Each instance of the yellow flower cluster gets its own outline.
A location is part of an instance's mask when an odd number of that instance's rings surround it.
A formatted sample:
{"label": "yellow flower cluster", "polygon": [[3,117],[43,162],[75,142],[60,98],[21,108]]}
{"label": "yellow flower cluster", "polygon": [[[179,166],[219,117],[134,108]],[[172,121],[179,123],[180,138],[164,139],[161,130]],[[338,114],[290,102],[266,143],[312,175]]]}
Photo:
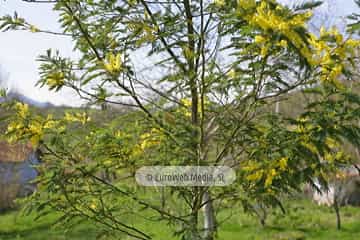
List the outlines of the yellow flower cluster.
{"label": "yellow flower cluster", "polygon": [[229,71],[228,72],[226,75],[230,78],[232,79],[236,77],[236,73],[235,69],[232,69]]}
{"label": "yellow flower cluster", "polygon": [[64,120],[70,122],[79,122],[83,124],[83,125],[90,121],[91,119],[88,115],[88,114],[84,112],[85,113],[78,113],[72,114],[67,112],[66,114],[65,112],[65,115]]}
{"label": "yellow flower cluster", "polygon": [[159,129],[153,128],[148,132],[144,133],[141,136],[140,134],[140,139],[139,143],[135,145],[135,146],[132,150],[132,156],[134,157],[138,157],[142,155],[146,150],[161,144],[162,140],[163,142],[164,135]]}
{"label": "yellow flower cluster", "polygon": [[14,132],[18,132],[22,130],[24,127],[23,123],[22,122],[14,121],[10,123],[9,124],[7,127],[7,134],[10,133]]}
{"label": "yellow flower cluster", "polygon": [[326,152],[324,155],[324,160],[330,163],[339,162],[345,163],[350,161],[351,157],[347,154],[346,154],[342,151],[339,151],[335,152]]}
{"label": "yellow flower cluster", "polygon": [[181,98],[181,102],[184,106],[188,107],[191,107],[191,100],[188,98],[183,98],[182,100]]}
{"label": "yellow flower cluster", "polygon": [[26,131],[26,127],[24,123],[25,121],[28,117],[30,113],[29,114],[29,109],[28,105],[20,102],[17,102],[14,107],[16,113],[14,117],[15,117],[13,121],[8,124],[6,134],[8,136],[8,140],[11,142],[15,142],[22,138]]}
{"label": "yellow flower cluster", "polygon": [[52,129],[56,127],[57,127],[58,123],[57,121],[53,120],[48,120],[50,121],[46,121],[44,127],[46,129]]}
{"label": "yellow flower cluster", "polygon": [[272,44],[269,42],[265,36],[257,35],[254,40],[255,42],[256,43],[261,46],[260,56],[261,55],[264,59],[268,54],[268,52],[271,47]]}
{"label": "yellow flower cluster", "polygon": [[284,157],[280,159],[279,162],[279,166],[280,170],[285,171],[287,167],[289,158],[288,157]]}
{"label": "yellow flower cluster", "polygon": [[15,109],[16,109],[18,115],[22,118],[26,118],[29,114],[29,106],[26,104],[19,102],[18,101],[15,105]]}
{"label": "yellow flower cluster", "polygon": [[219,7],[221,7],[225,5],[225,0],[214,0],[214,4]]}
{"label": "yellow flower cluster", "polygon": [[131,134],[127,134],[127,133],[123,131],[117,130],[114,134],[115,138],[120,138],[118,139],[124,138],[128,138],[132,136]]}
{"label": "yellow flower cluster", "polygon": [[[271,45],[268,41],[266,34],[268,32],[272,32],[279,33],[287,39],[307,58],[311,61],[311,52],[308,48],[303,38],[296,30],[296,28],[305,27],[308,20],[312,17],[312,13],[309,11],[304,13],[288,16],[288,14],[279,4],[274,10],[269,3],[273,1],[264,0],[258,5],[256,5],[255,1],[238,1],[238,5],[243,18],[248,21],[250,25],[258,27],[264,31],[265,35],[263,36],[260,35],[255,37],[255,43],[262,44],[261,55],[265,57]],[[284,39],[280,39],[276,45],[286,48],[288,45],[288,41]]]}
{"label": "yellow flower cluster", "polygon": [[[189,118],[191,117],[191,109],[192,103],[191,99],[187,98],[184,98],[179,101],[185,106],[183,108],[179,108],[178,111],[180,113]],[[204,104],[205,108],[209,106],[210,102],[207,97],[204,100]],[[202,112],[202,107],[200,99],[198,101],[198,108],[199,112]],[[229,74],[231,74],[232,75],[228,77],[232,77],[231,76],[235,77],[235,70],[231,70]]]}
{"label": "yellow flower cluster", "polygon": [[256,35],[254,41],[255,39],[255,43],[261,44],[267,41],[266,38],[262,37],[264,36],[257,35],[257,37]]}
{"label": "yellow flower cluster", "polygon": [[142,23],[138,24],[139,23],[132,23],[128,25],[130,30],[134,32],[140,31],[142,33],[139,35],[139,39],[135,42],[137,46],[141,46],[143,43],[150,42],[150,43],[156,41],[157,37],[157,33],[159,32],[159,27],[157,26],[153,26],[146,24]]}
{"label": "yellow flower cluster", "polygon": [[190,109],[192,104],[190,99],[186,98],[182,98],[184,99],[181,99],[181,103],[188,109],[183,110],[185,109],[181,109],[180,112],[184,114],[187,117],[191,117],[191,113]]}
{"label": "yellow flower cluster", "polygon": [[340,146],[338,142],[334,139],[330,137],[327,137],[325,140],[325,144],[331,149],[332,149],[336,148]]}
{"label": "yellow flower cluster", "polygon": [[29,110],[28,105],[19,102],[15,104],[16,113],[14,116],[13,121],[9,123],[6,133],[10,142],[16,142],[25,139],[29,139],[31,143],[34,147],[37,147],[40,141],[44,136],[46,130],[51,129],[59,129],[58,126],[59,122],[53,119],[52,115],[48,115],[46,119],[39,116],[35,118],[31,117]]}
{"label": "yellow flower cluster", "polygon": [[249,161],[247,165],[242,168],[242,170],[244,170],[246,174],[246,180],[252,182],[256,182],[263,179],[265,180],[264,185],[265,188],[270,188],[275,178],[280,178],[282,173],[286,172],[288,169],[288,164],[289,158],[287,157],[283,157],[276,161],[273,161],[270,165],[266,166],[262,166],[259,164],[255,162],[251,161]]}
{"label": "yellow flower cluster", "polygon": [[350,55],[354,57],[356,52],[360,46],[360,41],[352,39],[344,40],[344,37],[340,34],[336,28],[331,28],[328,32],[325,28],[321,28],[319,38],[312,34],[310,36],[309,41],[314,51],[314,64],[321,66],[321,81],[333,83],[336,87],[341,88],[342,86],[338,80],[338,78],[342,73],[345,67],[346,60]]}
{"label": "yellow flower cluster", "polygon": [[91,203],[89,207],[91,208],[89,209],[96,210],[97,209],[97,205],[96,202],[92,202],[94,203]]}
{"label": "yellow flower cluster", "polygon": [[240,9],[247,10],[252,9],[256,7],[256,1],[254,0],[238,0],[238,5]]}
{"label": "yellow flower cluster", "polygon": [[58,87],[62,87],[65,83],[64,79],[64,74],[61,72],[57,71],[52,73],[51,73],[47,76],[46,83],[48,85],[49,89],[57,88]]}
{"label": "yellow flower cluster", "polygon": [[32,25],[31,24],[29,30],[33,33],[39,32],[40,31],[36,26]]}
{"label": "yellow flower cluster", "polygon": [[[287,48],[290,43],[295,47],[311,66],[316,67],[320,66],[319,70],[320,72],[321,81],[331,83],[337,88],[341,88],[342,86],[338,79],[343,72],[349,55],[353,56],[357,55],[356,51],[360,48],[360,41],[352,39],[345,40],[343,36],[338,32],[336,28],[331,28],[328,32],[325,28],[321,28],[319,38],[313,34],[305,35],[298,30],[303,28],[304,32],[307,23],[313,14],[310,10],[302,13],[292,14],[280,5],[276,7],[276,2],[271,0],[262,0],[257,5],[255,1],[238,0],[238,11],[241,17],[251,25],[261,30],[254,39],[254,43],[260,46],[259,54],[265,58],[269,53],[269,49],[273,46],[278,46],[282,48]],[[281,36],[278,40],[270,40],[273,34]]]}
{"label": "yellow flower cluster", "polygon": [[140,146],[141,150],[144,150],[160,144],[163,136],[162,135],[162,134],[158,129],[154,128],[149,132],[145,133],[140,136],[140,140],[141,140]]}
{"label": "yellow flower cluster", "polygon": [[265,188],[267,188],[271,186],[273,182],[273,180],[277,175],[276,169],[270,169],[270,170],[267,174],[265,181]]}
{"label": "yellow flower cluster", "polygon": [[259,165],[257,162],[250,162],[248,163],[247,164],[247,165],[242,167],[242,170],[249,172],[251,172],[257,169],[258,169]]}
{"label": "yellow flower cluster", "polygon": [[264,174],[264,170],[258,170],[253,173],[247,176],[246,178],[248,181],[252,181],[254,182],[258,181],[262,178]]}
{"label": "yellow flower cluster", "polygon": [[104,69],[110,74],[116,76],[118,76],[122,68],[122,64],[120,52],[115,55],[114,53],[110,53],[106,55],[106,59],[103,63]]}
{"label": "yellow flower cluster", "polygon": [[279,41],[277,45],[283,47],[283,48],[287,48],[288,47],[288,43],[287,40],[281,40],[280,43]]}
{"label": "yellow flower cluster", "polygon": [[44,132],[43,126],[41,123],[34,121],[33,122],[29,124],[28,129],[29,134],[31,135],[30,140],[32,146],[36,147],[39,143],[39,141],[43,138]]}

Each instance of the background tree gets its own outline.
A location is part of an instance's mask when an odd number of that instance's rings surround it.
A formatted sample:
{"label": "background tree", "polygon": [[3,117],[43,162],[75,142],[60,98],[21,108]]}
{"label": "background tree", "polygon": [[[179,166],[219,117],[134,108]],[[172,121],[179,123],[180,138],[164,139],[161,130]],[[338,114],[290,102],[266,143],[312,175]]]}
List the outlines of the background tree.
{"label": "background tree", "polygon": [[7,87],[7,77],[1,67],[0,65],[0,87],[4,89],[5,88]]}
{"label": "background tree", "polygon": [[[74,223],[78,220],[89,219],[102,225],[105,233],[120,232],[139,239],[149,239],[153,237],[134,224],[129,223],[128,215],[138,219],[167,221],[183,239],[214,239],[218,225],[215,217],[217,210],[239,203],[247,210],[261,216],[261,222],[265,224],[266,208],[276,206],[282,207],[280,195],[299,191],[303,182],[313,183],[314,176],[326,187],[329,175],[335,172],[339,165],[349,163],[351,158],[341,150],[341,144],[346,141],[359,146],[359,129],[355,122],[359,113],[359,98],[338,79],[351,76],[352,59],[358,53],[359,41],[345,38],[335,29],[324,29],[316,36],[308,31],[307,24],[312,16],[311,9],[319,6],[319,2],[302,4],[290,9],[272,0],[251,1],[121,1],[109,0],[93,1],[60,0],[52,2],[59,15],[63,32],[59,33],[40,29],[18,15],[2,17],[0,28],[4,30],[25,30],[70,36],[81,58],[71,59],[51,50],[37,59],[41,62],[39,84],[55,91],[68,87],[77,92],[80,97],[96,104],[106,103],[134,109],[107,124],[93,124],[86,113],[70,112],[62,118],[32,114],[27,105],[20,103],[12,105],[16,112],[9,124],[7,135],[11,141],[30,139],[34,146],[42,148],[44,153],[44,163],[40,168],[39,191],[31,197],[30,208],[46,214],[48,206],[63,213],[62,222]],[[196,187],[174,187],[163,189],[166,202],[160,203],[158,188],[145,189],[135,184],[133,176],[137,168],[146,165],[200,165],[209,166],[228,165],[237,170],[236,184],[222,188]],[[272,115],[269,107],[275,102],[298,91],[317,95],[300,116],[292,118],[283,114]],[[105,169],[116,177],[108,180],[98,176]],[[204,208],[204,216],[199,215]]]}

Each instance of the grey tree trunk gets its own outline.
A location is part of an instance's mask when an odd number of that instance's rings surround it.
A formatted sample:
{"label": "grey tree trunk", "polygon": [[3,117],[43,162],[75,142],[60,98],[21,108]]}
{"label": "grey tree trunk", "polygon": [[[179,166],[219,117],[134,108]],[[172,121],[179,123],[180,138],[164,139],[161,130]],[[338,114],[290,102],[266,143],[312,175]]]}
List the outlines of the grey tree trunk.
{"label": "grey tree trunk", "polygon": [[343,186],[344,182],[340,180],[336,182],[335,181],[334,190],[334,199],[333,206],[336,214],[337,230],[341,230],[341,222],[340,207],[343,196],[340,195],[343,195]]}
{"label": "grey tree trunk", "polygon": [[334,203],[334,209],[336,214],[337,224],[337,230],[341,230],[341,218],[339,206],[337,200],[335,196]]}
{"label": "grey tree trunk", "polygon": [[204,208],[204,239],[207,240],[213,240],[216,230],[216,223],[214,211],[213,203],[211,200],[210,192],[206,191],[203,196]]}
{"label": "grey tree trunk", "polygon": [[280,103],[278,100],[275,105],[275,112],[277,115],[280,111]]}

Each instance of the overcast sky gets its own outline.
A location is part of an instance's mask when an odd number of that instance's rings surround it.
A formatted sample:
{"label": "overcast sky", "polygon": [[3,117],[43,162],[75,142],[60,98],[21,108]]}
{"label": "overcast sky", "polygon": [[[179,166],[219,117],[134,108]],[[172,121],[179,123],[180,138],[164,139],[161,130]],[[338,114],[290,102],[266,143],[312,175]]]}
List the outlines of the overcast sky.
{"label": "overcast sky", "polygon": [[[75,56],[72,44],[68,37],[55,36],[51,36],[44,34],[21,31],[15,32],[0,32],[0,71],[2,76],[6,76],[8,87],[16,89],[23,94],[38,101],[48,101],[57,105],[66,104],[73,105],[79,101],[75,94],[69,90],[62,91],[58,93],[50,92],[45,88],[40,89],[34,86],[38,79],[38,72],[37,70],[38,64],[35,60],[39,54],[44,53],[48,48],[59,49],[63,56]],[[57,18],[56,14],[52,12],[50,4],[43,4],[25,3],[20,0],[0,0],[0,16],[7,14],[13,14],[15,10],[22,17],[42,29],[58,29]],[[353,0],[326,0],[325,3],[319,11],[327,13],[339,21],[352,12],[360,12]],[[280,0],[281,2],[286,3],[292,2],[293,3],[299,2],[299,0]]]}

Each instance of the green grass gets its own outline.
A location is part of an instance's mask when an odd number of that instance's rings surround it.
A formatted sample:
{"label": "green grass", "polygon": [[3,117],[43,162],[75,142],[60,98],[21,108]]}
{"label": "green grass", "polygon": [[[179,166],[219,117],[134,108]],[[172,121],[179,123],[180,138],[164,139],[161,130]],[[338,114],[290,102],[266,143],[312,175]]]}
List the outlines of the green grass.
{"label": "green grass", "polygon": [[336,228],[336,217],[332,208],[316,205],[307,201],[300,201],[298,202],[292,202],[287,204],[287,214],[285,215],[275,212],[268,217],[267,225],[264,227],[259,226],[256,219],[243,214],[240,212],[229,221],[223,225],[219,235],[219,239],[229,239],[260,240],[264,239],[269,240],[301,240],[305,239],[324,240],[345,240],[360,239],[360,208],[347,207],[341,209],[343,225],[342,230],[338,231]]}
{"label": "green grass", "polygon": [[[296,201],[287,203],[288,214],[284,215],[277,211],[272,212],[269,216],[266,227],[261,227],[258,223],[256,218],[245,214],[239,209],[227,210],[220,213],[218,219],[221,224],[217,239],[232,240],[302,240],[306,239],[323,240],[355,240],[360,239],[360,208],[346,207],[341,209],[343,227],[341,231],[336,230],[336,222],[335,215],[332,209],[327,207],[320,207],[313,204],[308,201]],[[52,239],[50,240],[78,239],[95,240],[100,232],[96,226],[90,223],[84,223],[66,232],[61,228],[52,226],[58,215],[53,214],[34,222],[34,216],[22,216],[16,211],[0,215],[0,240],[15,240],[20,239],[33,240]],[[171,235],[172,230],[163,222],[156,221],[149,223],[145,221],[141,222],[137,220],[137,226],[157,240],[168,240],[177,239]],[[120,239],[131,239],[126,237]],[[224,222],[222,220],[230,218]]]}
{"label": "green grass", "polygon": [[59,228],[52,227],[58,216],[56,214],[52,214],[43,218],[39,220],[34,221],[35,215],[25,216],[22,215],[18,212],[9,212],[0,216],[0,240],[24,240],[22,239],[31,240],[37,240],[48,239],[54,240],[77,239],[81,240],[84,239],[96,239],[97,232],[94,226],[90,225],[92,224],[81,225],[75,228],[70,232],[65,233],[63,229]]}

